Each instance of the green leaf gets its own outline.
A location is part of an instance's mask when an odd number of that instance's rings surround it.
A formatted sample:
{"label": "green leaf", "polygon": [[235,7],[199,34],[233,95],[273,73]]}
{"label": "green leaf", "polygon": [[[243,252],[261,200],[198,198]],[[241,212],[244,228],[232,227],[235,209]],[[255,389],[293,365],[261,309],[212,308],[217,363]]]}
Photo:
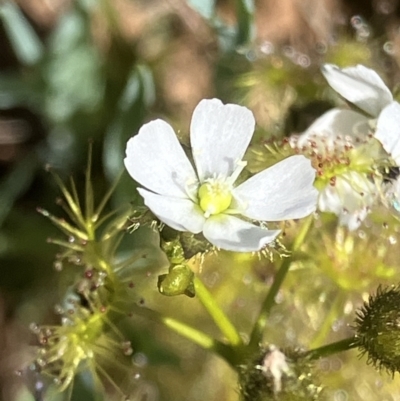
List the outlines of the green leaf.
{"label": "green leaf", "polygon": [[[117,177],[124,168],[123,160],[125,155],[125,150],[128,139],[137,133],[147,113],[147,109],[153,104],[155,97],[155,92],[152,74],[148,67],[140,65],[133,69],[128,80],[124,91],[119,101],[116,114],[106,133],[103,156],[106,175],[111,182]],[[125,174],[116,192],[116,196],[122,202],[131,201],[133,198],[133,180]]]}
{"label": "green leaf", "polygon": [[254,19],[254,15],[255,9],[253,0],[236,0],[236,12],[238,24],[237,36],[236,43],[238,45],[244,45],[250,42],[254,37],[255,30]]}
{"label": "green leaf", "polygon": [[102,73],[103,61],[91,40],[88,16],[79,9],[73,9],[62,16],[56,29],[49,40],[49,59],[45,66],[44,72],[48,85],[48,93],[46,99],[46,110],[51,119],[57,122],[66,121],[77,112],[92,113],[100,105],[105,88]]}
{"label": "green leaf", "polygon": [[[14,73],[0,73],[0,108],[7,109],[22,105],[26,105],[34,108],[41,104],[42,100],[41,93],[35,89],[35,83],[33,79],[23,79],[18,75]],[[32,78],[32,76],[28,77]]]}
{"label": "green leaf", "polygon": [[30,155],[21,160],[9,174],[0,183],[1,202],[0,203],[0,226],[1,226],[12,208],[17,198],[23,194],[27,189],[32,181],[38,167],[39,163],[36,156]]}
{"label": "green leaf", "polygon": [[215,0],[187,0],[190,7],[191,7],[204,17],[206,19],[210,19],[214,16],[215,10]]}
{"label": "green leaf", "polygon": [[0,16],[16,56],[22,64],[29,65],[34,65],[43,57],[43,46],[38,36],[19,8],[14,2],[7,1],[0,5]]}

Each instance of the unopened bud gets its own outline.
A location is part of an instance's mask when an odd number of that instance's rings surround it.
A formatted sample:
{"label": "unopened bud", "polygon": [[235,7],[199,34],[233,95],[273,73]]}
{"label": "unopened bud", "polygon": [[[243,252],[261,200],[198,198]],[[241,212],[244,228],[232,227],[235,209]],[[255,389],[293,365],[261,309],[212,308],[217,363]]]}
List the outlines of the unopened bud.
{"label": "unopened bud", "polygon": [[180,295],[184,294],[190,297],[194,297],[195,293],[194,289],[193,280],[194,274],[186,264],[179,264],[170,267],[168,274],[160,275],[158,278],[158,288],[161,294],[168,296],[173,296]]}
{"label": "unopened bud", "polygon": [[392,286],[387,288],[379,287],[375,295],[371,295],[369,299],[357,313],[356,324],[356,343],[361,350],[362,354],[367,354],[369,363],[379,369],[384,368],[393,374],[400,371],[400,286]]}

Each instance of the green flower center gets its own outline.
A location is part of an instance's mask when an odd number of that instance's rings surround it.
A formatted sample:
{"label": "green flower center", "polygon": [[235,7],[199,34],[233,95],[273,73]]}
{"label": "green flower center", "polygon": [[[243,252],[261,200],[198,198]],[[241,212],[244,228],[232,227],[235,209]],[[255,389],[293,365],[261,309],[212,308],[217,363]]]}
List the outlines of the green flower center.
{"label": "green flower center", "polygon": [[224,212],[226,210],[230,207],[232,201],[231,186],[225,182],[215,179],[209,179],[199,187],[198,194],[199,204],[201,208],[205,213],[206,217]]}

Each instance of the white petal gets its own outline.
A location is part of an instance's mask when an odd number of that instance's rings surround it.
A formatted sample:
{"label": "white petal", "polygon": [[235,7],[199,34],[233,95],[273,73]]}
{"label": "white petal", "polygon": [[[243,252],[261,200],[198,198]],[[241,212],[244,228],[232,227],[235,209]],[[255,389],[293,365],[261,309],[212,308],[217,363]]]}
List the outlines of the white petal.
{"label": "white petal", "polygon": [[343,199],[342,200],[338,192],[335,188],[328,185],[323,191],[322,189],[318,203],[319,211],[334,213],[338,218],[339,225],[347,227],[350,231],[357,230],[367,215],[369,210],[367,206],[359,202],[358,194],[352,190],[346,195],[348,196]]}
{"label": "white petal", "polygon": [[[332,109],[324,114],[313,122],[311,126],[302,134],[296,138],[296,142],[289,140],[292,145],[296,145],[296,148],[309,147],[311,143],[316,142],[317,148],[323,139],[323,147],[328,151],[340,151],[345,150],[339,148],[346,146],[347,142],[351,142],[358,139],[362,144],[371,130],[368,122],[368,118],[361,114],[351,110],[337,109]],[[344,138],[338,142],[338,136]],[[348,136],[350,141],[343,140]]]}
{"label": "white petal", "polygon": [[188,231],[196,234],[202,231],[205,220],[203,213],[197,204],[188,199],[173,198],[166,196],[155,194],[142,188],[137,188],[140,195],[144,198],[145,204],[159,219],[167,225],[179,231]]}
{"label": "white petal", "polygon": [[267,244],[273,241],[280,232],[280,230],[266,230],[244,221],[236,217],[228,215],[218,215],[208,218],[204,226],[203,234],[212,244],[222,249],[240,252],[250,252],[257,251]]}
{"label": "white petal", "polygon": [[343,204],[339,196],[339,194],[335,187],[328,184],[326,187],[321,190],[320,195],[318,201],[318,209],[323,212],[330,212],[340,216],[343,206]]}
{"label": "white petal", "polygon": [[254,131],[255,121],[252,112],[246,108],[233,104],[224,104],[218,99],[202,100],[195,109],[193,115],[190,128],[191,132],[191,143],[193,155],[200,181],[218,175],[225,177],[231,176],[237,167],[237,163],[241,161],[248,146]]}
{"label": "white petal", "polygon": [[320,210],[326,212],[331,212],[337,215],[339,219],[339,224],[347,226],[349,230],[354,230],[358,228],[367,215],[377,196],[377,190],[373,182],[371,182],[365,174],[361,174],[353,171],[354,172],[348,172],[336,178],[336,182],[334,186],[328,185],[321,191],[318,204]]}
{"label": "white petal", "polygon": [[343,213],[339,215],[339,225],[346,226],[350,232],[358,229],[368,214],[369,213],[369,209],[365,207],[351,213],[343,214]]}
{"label": "white petal", "polygon": [[237,207],[244,216],[257,220],[276,221],[301,218],[306,216],[313,212],[316,208],[318,192],[313,186],[315,178],[315,170],[311,167],[311,163],[305,156],[297,155],[288,158],[261,172],[255,175],[233,190],[232,194],[236,203],[233,208]]}
{"label": "white petal", "polygon": [[391,185],[388,190],[386,194],[387,197],[391,205],[399,212],[400,212],[400,178],[397,178]]}
{"label": "white petal", "polygon": [[322,72],[330,85],[333,89],[350,102],[354,104],[372,116],[377,117],[383,108],[393,100],[392,94],[378,74],[374,71],[361,65],[342,69],[332,64],[327,64],[322,67]]}
{"label": "white petal", "polygon": [[138,134],[129,140],[127,144],[126,157],[124,160],[125,166],[132,178],[150,190],[163,195],[178,197],[183,198],[187,198],[188,188],[198,181],[193,168],[185,154],[171,126],[164,121],[160,120],[156,120],[142,126]]}
{"label": "white petal", "polygon": [[400,104],[396,102],[393,102],[385,108],[380,115],[377,122],[377,127],[375,135],[375,138],[379,140],[382,144],[384,149],[390,154],[395,161],[398,166],[400,166]]}

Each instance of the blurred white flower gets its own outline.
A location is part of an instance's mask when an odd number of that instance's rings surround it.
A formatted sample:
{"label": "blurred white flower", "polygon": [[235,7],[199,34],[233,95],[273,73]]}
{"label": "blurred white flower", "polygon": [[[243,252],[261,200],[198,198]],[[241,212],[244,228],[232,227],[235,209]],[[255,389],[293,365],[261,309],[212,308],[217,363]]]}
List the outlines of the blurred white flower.
{"label": "blurred white flower", "polygon": [[324,114],[313,123],[302,135],[289,137],[289,143],[296,153],[301,153],[310,158],[317,171],[317,177],[316,186],[320,192],[318,202],[319,210],[336,214],[339,220],[339,224],[347,226],[349,230],[357,229],[368,213],[377,196],[376,186],[371,179],[374,161],[380,158],[381,147],[378,142],[373,139],[368,121],[362,114],[349,110],[333,109]]}
{"label": "blurred white flower", "polygon": [[400,165],[400,104],[394,100],[390,91],[376,72],[362,65],[341,69],[331,64],[327,64],[322,67],[322,72],[332,88],[347,100],[355,105],[372,117],[376,119],[376,123],[375,138],[379,140],[384,148],[391,156],[399,167]]}
{"label": "blurred white flower", "polygon": [[305,217],[316,209],[317,192],[313,186],[315,172],[308,160],[302,156],[292,156],[261,172],[235,187],[234,183],[245,166],[242,160],[254,131],[255,122],[251,111],[244,107],[232,104],[223,105],[221,101],[213,99],[201,101],[195,109],[192,118],[190,130],[191,146],[195,169],[185,154],[171,126],[162,120],[156,120],[142,126],[138,134],[128,141],[124,163],[130,175],[145,188],[138,189],[146,204],[159,219],[167,225],[177,230],[203,234],[214,246],[224,249],[242,252],[257,251],[275,239],[280,230],[266,230],[251,223],[246,220],[269,221],[278,221]]}

